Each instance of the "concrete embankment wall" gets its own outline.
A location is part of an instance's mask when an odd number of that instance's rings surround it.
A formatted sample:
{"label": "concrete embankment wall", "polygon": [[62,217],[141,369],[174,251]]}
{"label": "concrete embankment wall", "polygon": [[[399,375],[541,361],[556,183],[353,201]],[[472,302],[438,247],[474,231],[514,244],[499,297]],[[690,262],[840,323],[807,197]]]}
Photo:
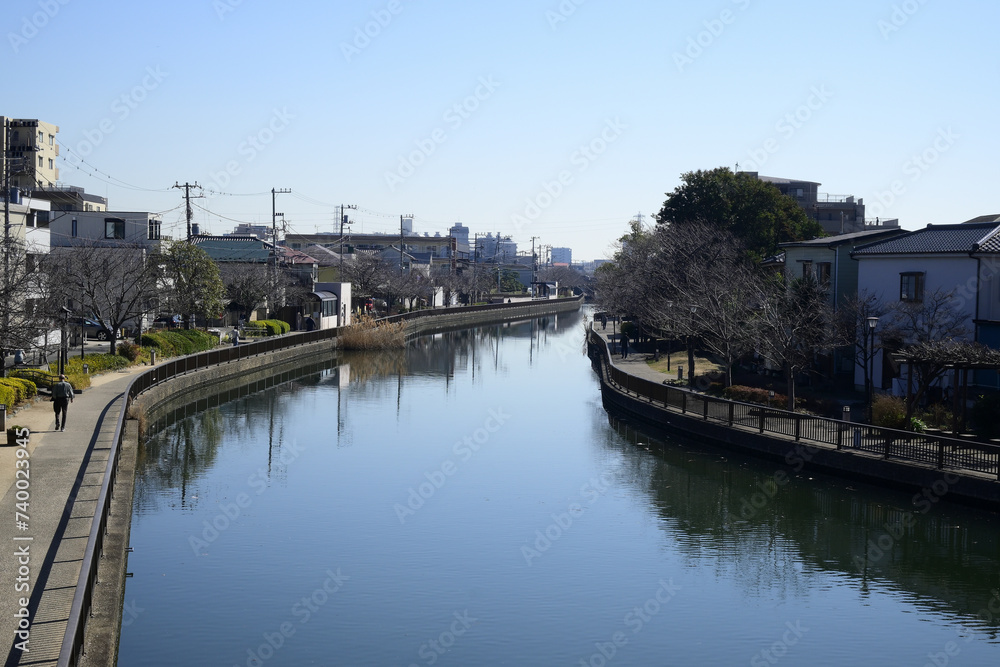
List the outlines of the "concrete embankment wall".
{"label": "concrete embankment wall", "polygon": [[653,433],[680,436],[692,441],[709,443],[774,461],[788,474],[813,471],[855,479],[875,485],[914,493],[914,505],[919,508],[944,500],[1000,511],[1000,482],[984,475],[882,458],[875,454],[798,441],[791,438],[759,433],[704,419],[702,415],[685,414],[656,405],[644,397],[629,394],[609,382],[600,367],[601,359],[593,358],[601,383],[603,405],[608,413]]}

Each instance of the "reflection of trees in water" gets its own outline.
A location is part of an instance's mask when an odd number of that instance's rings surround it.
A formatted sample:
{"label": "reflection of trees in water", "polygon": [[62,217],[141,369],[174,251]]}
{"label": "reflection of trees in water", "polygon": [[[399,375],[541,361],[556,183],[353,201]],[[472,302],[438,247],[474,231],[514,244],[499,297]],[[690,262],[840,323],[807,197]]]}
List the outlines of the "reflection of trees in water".
{"label": "reflection of trees in water", "polygon": [[207,409],[173,423],[143,439],[138,448],[135,495],[136,511],[155,509],[159,503],[178,504],[182,507],[197,506],[197,494],[191,492],[198,480],[215,465],[224,436],[227,446],[266,448],[264,456],[269,479],[281,479],[285,473],[285,465],[280,456],[284,443],[284,417],[293,395],[305,387],[295,382],[248,395],[215,408]]}
{"label": "reflection of trees in water", "polygon": [[[743,454],[672,441],[665,445],[621,422],[611,421],[616,431],[629,442],[609,446],[623,454],[616,476],[645,493],[660,514],[679,552],[702,567],[710,563],[721,578],[738,583],[747,596],[768,595],[803,597],[816,591],[809,572],[826,571],[837,573],[842,584],[854,588],[862,598],[872,585],[913,594],[918,605],[943,613],[959,614],[975,625],[975,617],[996,598],[1000,574],[1000,542],[995,515],[955,505],[935,505],[923,515],[907,496],[843,480],[815,476],[807,472],[796,478],[790,465],[747,459]],[[989,627],[978,625],[996,638],[1000,619],[994,619]],[[786,484],[782,480],[779,471],[790,475]]]}

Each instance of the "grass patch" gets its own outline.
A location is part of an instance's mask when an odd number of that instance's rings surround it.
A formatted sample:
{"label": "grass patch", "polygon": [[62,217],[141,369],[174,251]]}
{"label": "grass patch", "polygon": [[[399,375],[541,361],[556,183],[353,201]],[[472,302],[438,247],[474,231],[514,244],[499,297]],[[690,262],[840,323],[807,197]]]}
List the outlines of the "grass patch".
{"label": "grass patch", "polygon": [[[687,376],[688,366],[687,352],[684,348],[679,350],[671,350],[669,368],[667,355],[661,351],[660,361],[653,361],[651,357],[647,362],[648,366],[653,370],[676,379],[678,366],[684,368],[685,377]],[[695,375],[699,376],[714,373],[725,373],[724,367],[706,358],[695,354]]]}

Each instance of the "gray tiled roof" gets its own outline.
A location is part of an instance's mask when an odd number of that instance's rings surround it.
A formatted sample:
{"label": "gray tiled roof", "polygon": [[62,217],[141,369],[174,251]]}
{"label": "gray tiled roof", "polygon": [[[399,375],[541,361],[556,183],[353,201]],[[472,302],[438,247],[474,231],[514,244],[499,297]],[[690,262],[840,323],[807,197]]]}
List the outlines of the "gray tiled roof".
{"label": "gray tiled roof", "polygon": [[243,237],[231,236],[225,237],[205,235],[192,236],[192,242],[204,250],[214,260],[218,262],[267,262],[270,256],[270,247],[258,238],[254,237]]}
{"label": "gray tiled roof", "polygon": [[979,252],[1000,253],[1000,226],[988,238],[984,239],[978,250]]}
{"label": "gray tiled roof", "polygon": [[976,250],[980,241],[994,233],[1000,226],[996,223],[965,223],[953,225],[935,225],[884,241],[864,245],[855,249],[852,255],[937,253],[970,253]]}
{"label": "gray tiled roof", "polygon": [[797,241],[780,243],[778,247],[817,246],[829,246],[847,243],[863,242],[867,238],[876,238],[880,236],[886,236],[894,234],[905,234],[905,230],[894,228],[880,228],[831,236],[823,237],[802,241]]}

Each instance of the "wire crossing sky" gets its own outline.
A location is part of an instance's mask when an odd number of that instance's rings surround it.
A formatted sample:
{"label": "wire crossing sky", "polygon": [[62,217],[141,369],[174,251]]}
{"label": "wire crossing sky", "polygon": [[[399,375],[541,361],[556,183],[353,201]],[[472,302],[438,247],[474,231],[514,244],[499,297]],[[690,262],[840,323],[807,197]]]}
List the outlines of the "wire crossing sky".
{"label": "wire crossing sky", "polygon": [[822,183],[820,193],[864,197],[868,217],[897,218],[909,229],[1000,212],[994,193],[998,59],[992,35],[1000,10],[994,2],[921,0],[809,3],[774,0],[655,1],[553,0],[492,2],[187,0],[171,3],[65,0],[9,0],[2,59],[8,76],[0,114],[45,120],[60,126],[60,181],[108,197],[114,210],[165,211],[164,233],[183,234],[184,221],[175,182],[203,185],[195,220],[212,233],[231,231],[236,221],[270,224],[272,188],[293,190],[277,199],[288,232],[334,231],[340,204],[355,204],[353,232],[398,231],[399,215],[413,213],[415,232],[442,232],[458,221],[475,233],[498,232],[520,242],[572,247],[574,260],[606,257],[636,214],[654,215],[685,171],[724,167]]}

